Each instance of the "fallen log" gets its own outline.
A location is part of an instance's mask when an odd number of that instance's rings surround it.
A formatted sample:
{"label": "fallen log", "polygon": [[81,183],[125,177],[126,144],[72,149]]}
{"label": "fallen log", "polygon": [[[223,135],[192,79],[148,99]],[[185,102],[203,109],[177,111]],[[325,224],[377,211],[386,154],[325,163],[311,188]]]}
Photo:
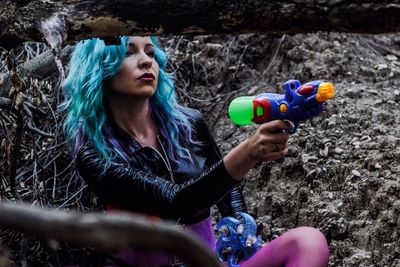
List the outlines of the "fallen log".
{"label": "fallen log", "polygon": [[321,31],[349,32],[358,33],[375,33],[396,32],[400,31],[400,0],[346,0],[323,0],[261,1],[255,0],[243,1],[221,0],[217,1],[207,0],[182,1],[174,0],[145,0],[141,1],[119,0],[23,0],[17,1],[3,0],[0,4],[0,46],[11,48],[24,41],[44,41],[41,29],[47,29],[67,43],[95,36],[136,35],[197,34],[219,34],[228,33],[233,34],[257,32],[298,33]]}

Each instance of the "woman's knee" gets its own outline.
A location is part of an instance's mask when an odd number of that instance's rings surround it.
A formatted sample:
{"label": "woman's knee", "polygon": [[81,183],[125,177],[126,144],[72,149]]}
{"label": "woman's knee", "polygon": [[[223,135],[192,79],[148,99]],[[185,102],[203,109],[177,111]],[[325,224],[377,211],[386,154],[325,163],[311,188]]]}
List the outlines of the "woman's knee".
{"label": "woman's knee", "polygon": [[319,230],[315,228],[311,227],[299,227],[289,231],[288,234],[290,233],[290,242],[299,250],[304,252],[304,253],[323,256],[328,257],[329,255],[329,250],[328,246],[327,241],[323,233]]}

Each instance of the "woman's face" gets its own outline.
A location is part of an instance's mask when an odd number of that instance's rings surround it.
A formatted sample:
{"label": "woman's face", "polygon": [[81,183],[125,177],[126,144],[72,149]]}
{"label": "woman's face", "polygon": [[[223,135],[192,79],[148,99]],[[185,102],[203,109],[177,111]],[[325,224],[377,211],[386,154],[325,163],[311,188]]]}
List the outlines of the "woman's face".
{"label": "woman's face", "polygon": [[126,94],[145,97],[150,97],[154,94],[157,87],[159,67],[155,59],[155,47],[152,43],[150,37],[138,37],[129,37],[127,47],[127,53],[120,70],[116,75],[111,78],[112,92],[119,94]]}

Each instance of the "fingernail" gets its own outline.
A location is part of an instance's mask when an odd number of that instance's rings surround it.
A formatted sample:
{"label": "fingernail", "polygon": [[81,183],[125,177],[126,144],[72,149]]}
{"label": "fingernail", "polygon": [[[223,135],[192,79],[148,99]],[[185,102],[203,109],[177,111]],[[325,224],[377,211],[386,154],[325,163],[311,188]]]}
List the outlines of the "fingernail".
{"label": "fingernail", "polygon": [[289,120],[285,119],[284,121],[290,125],[292,129],[295,127],[294,123]]}

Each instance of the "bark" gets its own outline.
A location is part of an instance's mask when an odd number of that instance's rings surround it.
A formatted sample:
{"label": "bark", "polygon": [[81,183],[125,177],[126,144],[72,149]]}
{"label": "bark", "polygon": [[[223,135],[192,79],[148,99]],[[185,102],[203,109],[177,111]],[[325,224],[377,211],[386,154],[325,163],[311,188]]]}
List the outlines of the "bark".
{"label": "bark", "polygon": [[327,31],[365,33],[373,33],[396,32],[400,31],[400,0],[294,0],[268,1],[252,0],[244,1],[221,0],[217,1],[207,0],[180,1],[176,0],[145,0],[141,1],[119,0],[23,0],[17,1],[3,0],[0,4],[0,41],[0,46],[8,48],[26,40],[43,41],[44,39],[39,29],[42,22],[47,21],[54,26],[56,17],[60,18],[61,24],[58,31],[66,43],[95,36],[189,34],[220,34],[227,33],[234,34],[254,32],[297,33],[304,32]]}
{"label": "bark", "polygon": [[152,221],[126,213],[112,214],[82,214],[51,211],[31,207],[2,203],[0,206],[0,227],[9,227],[26,233],[35,235],[42,239],[57,240],[83,246],[90,246],[108,252],[115,252],[124,247],[129,246],[144,248],[159,249],[171,251],[177,253],[194,266],[201,267],[205,266],[216,267],[220,267],[219,261],[196,239],[176,228],[174,224],[156,222]]}

